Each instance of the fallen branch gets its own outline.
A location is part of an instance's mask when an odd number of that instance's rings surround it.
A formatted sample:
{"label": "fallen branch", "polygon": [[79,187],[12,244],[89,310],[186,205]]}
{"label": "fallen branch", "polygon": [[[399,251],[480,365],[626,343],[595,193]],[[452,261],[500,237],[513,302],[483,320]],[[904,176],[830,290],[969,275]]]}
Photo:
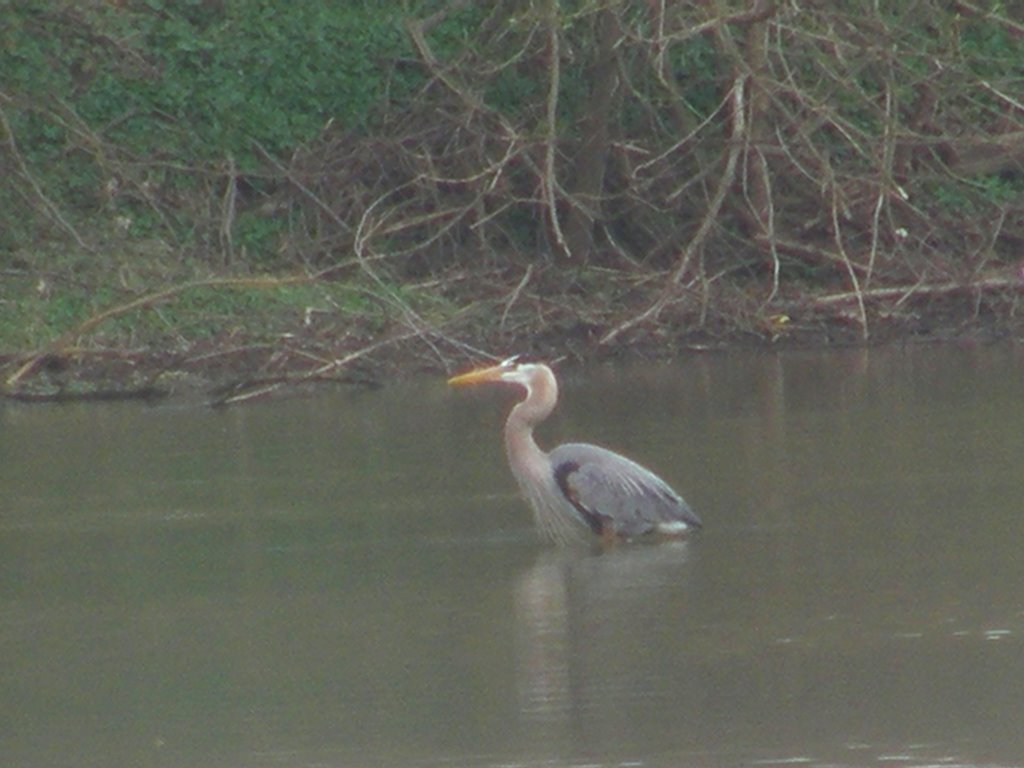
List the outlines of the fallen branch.
{"label": "fallen branch", "polygon": [[419,328],[412,328],[407,331],[380,339],[336,359],[328,361],[309,372],[296,376],[282,376],[268,380],[266,377],[239,382],[229,387],[227,393],[211,402],[212,406],[222,406],[238,404],[269,396],[284,387],[292,387],[302,384],[325,379],[359,359],[382,348],[423,334]]}
{"label": "fallen branch", "polygon": [[145,401],[155,401],[165,397],[168,393],[163,389],[147,384],[138,387],[127,389],[101,389],[84,392],[69,392],[65,391],[44,393],[24,392],[16,392],[5,395],[10,399],[18,402],[38,404],[45,403],[96,402]]}
{"label": "fallen branch", "polygon": [[984,292],[1002,290],[1014,290],[1024,292],[1024,278],[1017,276],[1009,277],[992,277],[968,283],[952,282],[868,289],[857,291],[850,291],[817,297],[807,303],[813,307],[825,307],[850,303],[859,303],[863,301],[880,301],[896,298],[902,301],[919,296],[939,296],[972,291]]}

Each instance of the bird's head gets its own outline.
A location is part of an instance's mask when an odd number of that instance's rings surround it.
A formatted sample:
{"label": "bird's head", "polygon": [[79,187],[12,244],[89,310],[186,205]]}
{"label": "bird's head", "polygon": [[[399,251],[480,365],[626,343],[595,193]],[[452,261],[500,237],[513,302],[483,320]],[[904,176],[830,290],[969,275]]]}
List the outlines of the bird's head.
{"label": "bird's head", "polygon": [[505,360],[498,364],[472,370],[448,379],[448,385],[462,386],[486,383],[506,383],[516,385],[525,390],[526,396],[513,410],[512,418],[525,419],[532,423],[536,423],[547,417],[556,404],[558,396],[558,385],[552,370],[546,365],[542,363],[521,362],[518,355]]}
{"label": "bird's head", "polygon": [[529,391],[537,387],[541,382],[554,384],[554,377],[549,366],[539,363],[522,362],[518,355],[509,358],[495,365],[475,369],[448,379],[448,385],[462,386],[493,382],[502,382],[520,385]]}

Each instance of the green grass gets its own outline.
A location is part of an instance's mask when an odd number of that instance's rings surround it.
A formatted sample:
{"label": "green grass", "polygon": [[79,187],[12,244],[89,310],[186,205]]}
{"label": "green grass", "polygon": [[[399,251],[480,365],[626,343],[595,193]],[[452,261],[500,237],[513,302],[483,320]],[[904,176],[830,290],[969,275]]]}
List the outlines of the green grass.
{"label": "green grass", "polygon": [[[357,314],[369,318],[384,311],[360,285],[330,282],[304,283],[273,282],[274,278],[261,285],[187,285],[210,277],[204,274],[181,274],[180,264],[166,263],[154,253],[123,252],[118,259],[99,258],[87,253],[65,254],[39,253],[23,260],[25,270],[10,270],[0,301],[0,353],[14,353],[38,350],[97,315],[151,294],[181,286],[187,286],[164,300],[113,315],[90,330],[81,341],[84,346],[122,348],[146,347],[172,349],[231,335],[250,340],[276,337],[305,327],[307,319],[320,320]],[[252,277],[244,274],[236,277],[243,281]]]}

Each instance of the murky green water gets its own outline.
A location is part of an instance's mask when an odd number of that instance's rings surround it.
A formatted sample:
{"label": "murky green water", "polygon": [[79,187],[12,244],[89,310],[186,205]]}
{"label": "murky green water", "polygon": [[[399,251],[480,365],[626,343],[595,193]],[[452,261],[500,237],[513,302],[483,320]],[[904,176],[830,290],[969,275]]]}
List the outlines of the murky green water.
{"label": "murky green water", "polygon": [[505,464],[498,432],[509,400],[498,391],[452,392],[438,379],[371,392],[335,394],[228,410],[127,405],[0,408],[0,764],[16,766],[230,766],[555,765],[646,766],[1024,764],[1024,347],[698,356],[675,366],[585,371],[564,377],[562,406],[542,432],[543,441],[580,439],[607,444],[649,464],[677,487],[706,520],[704,535],[683,545],[620,547],[605,553],[553,551],[537,542]]}

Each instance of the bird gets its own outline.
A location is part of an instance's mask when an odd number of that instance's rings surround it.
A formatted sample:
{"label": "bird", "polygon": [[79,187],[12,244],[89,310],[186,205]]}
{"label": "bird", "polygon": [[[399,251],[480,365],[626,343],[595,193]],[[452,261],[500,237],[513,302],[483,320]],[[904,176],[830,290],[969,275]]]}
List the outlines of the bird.
{"label": "bird", "polygon": [[587,529],[607,543],[655,535],[676,538],[688,535],[702,527],[701,519],[671,486],[651,471],[626,457],[600,446],[583,443],[567,443],[545,452],[534,442],[533,429],[551,414],[558,402],[558,384],[552,369],[543,363],[523,362],[516,355],[498,364],[475,369],[450,378],[448,384],[456,387],[489,383],[503,383],[515,385],[525,390],[525,397],[511,409],[504,428],[504,439],[508,462],[523,495],[530,505],[537,528],[546,539],[562,544],[585,537]]}

